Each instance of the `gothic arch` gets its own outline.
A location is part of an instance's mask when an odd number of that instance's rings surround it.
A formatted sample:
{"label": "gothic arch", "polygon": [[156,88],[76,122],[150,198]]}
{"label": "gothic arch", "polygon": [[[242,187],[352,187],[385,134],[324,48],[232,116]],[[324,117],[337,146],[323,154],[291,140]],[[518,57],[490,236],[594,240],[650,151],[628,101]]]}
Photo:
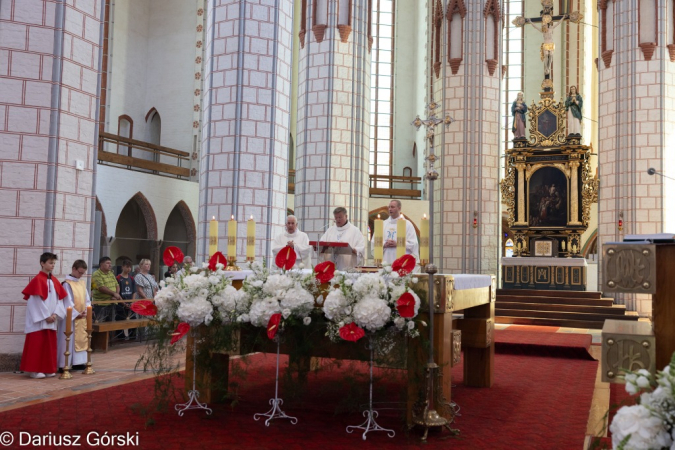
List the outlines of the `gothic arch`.
{"label": "gothic arch", "polygon": [[499,32],[501,20],[501,8],[498,0],[488,0],[484,8],[483,12],[485,20],[485,47],[486,61],[488,68],[489,75],[493,77],[499,58]]}
{"label": "gothic arch", "polygon": [[465,4],[463,0],[451,0],[448,6],[446,18],[448,23],[448,31],[447,35],[448,39],[447,49],[448,53],[448,59],[451,69],[453,75],[456,75],[463,60],[463,49],[464,31],[463,29],[464,21],[467,11]]}
{"label": "gothic arch", "polygon": [[147,240],[157,241],[158,237],[157,224],[156,216],[150,202],[139,190],[127,203],[134,201],[138,206],[142,214],[147,230]]}
{"label": "gothic arch", "polygon": [[[180,216],[184,224],[185,228],[187,244],[185,249],[186,255],[195,256],[196,246],[196,239],[197,235],[196,230],[196,226],[191,212],[187,204],[182,199],[173,208],[169,217],[176,211]],[[166,240],[166,226],[165,231],[164,240]],[[169,220],[167,217],[167,225]]]}
{"label": "gothic arch", "polygon": [[595,229],[586,241],[582,248],[580,253],[582,254],[584,258],[588,258],[590,254],[597,254],[598,248],[597,243],[598,245],[597,234],[599,230]]}
{"label": "gothic arch", "polygon": [[97,196],[95,198],[95,211],[100,211],[101,213],[102,218],[101,229],[101,234],[104,238],[108,236],[107,231],[107,225],[104,211],[103,210],[102,206]]}
{"label": "gothic arch", "polygon": [[156,108],[155,107],[151,107],[147,113],[145,117],[145,122],[148,122],[154,115],[155,114],[159,114]]}

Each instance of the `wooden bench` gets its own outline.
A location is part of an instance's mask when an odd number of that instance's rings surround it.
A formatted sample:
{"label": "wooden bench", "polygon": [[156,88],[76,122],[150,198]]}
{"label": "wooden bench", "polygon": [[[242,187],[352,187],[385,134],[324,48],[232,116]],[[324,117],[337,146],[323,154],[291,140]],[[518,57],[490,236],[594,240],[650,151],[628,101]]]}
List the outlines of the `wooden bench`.
{"label": "wooden bench", "polygon": [[107,352],[109,344],[109,332],[114,331],[118,331],[131,329],[145,327],[150,323],[150,319],[130,319],[128,320],[124,320],[105,322],[101,322],[92,324],[93,331],[92,334],[92,350],[102,350],[103,352]]}

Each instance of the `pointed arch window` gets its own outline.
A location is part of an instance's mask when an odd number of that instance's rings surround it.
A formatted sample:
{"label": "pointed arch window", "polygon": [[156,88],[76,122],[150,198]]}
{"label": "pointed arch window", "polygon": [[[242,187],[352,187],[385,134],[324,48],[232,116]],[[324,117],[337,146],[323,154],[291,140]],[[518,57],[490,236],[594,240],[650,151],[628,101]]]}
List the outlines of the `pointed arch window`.
{"label": "pointed arch window", "polygon": [[[129,115],[124,114],[119,116],[118,121],[118,135],[125,138],[132,139],[133,137],[133,120]],[[117,154],[125,154],[128,156],[132,156],[132,146],[120,147],[118,143]]]}
{"label": "pointed arch window", "polygon": [[448,32],[448,59],[451,69],[453,75],[458,73],[458,70],[463,60],[463,31],[464,20],[467,11],[464,0],[451,0],[447,10]]}
{"label": "pointed arch window", "polygon": [[395,16],[395,0],[376,0],[373,2],[372,17],[373,41],[371,71],[370,162],[370,175],[392,175],[393,117],[394,56]]}
{"label": "pointed arch window", "polygon": [[440,0],[435,0],[433,17],[434,29],[434,39],[433,43],[434,47],[433,51],[434,59],[433,69],[437,79],[440,75],[441,61],[442,28],[443,22],[443,6]]}

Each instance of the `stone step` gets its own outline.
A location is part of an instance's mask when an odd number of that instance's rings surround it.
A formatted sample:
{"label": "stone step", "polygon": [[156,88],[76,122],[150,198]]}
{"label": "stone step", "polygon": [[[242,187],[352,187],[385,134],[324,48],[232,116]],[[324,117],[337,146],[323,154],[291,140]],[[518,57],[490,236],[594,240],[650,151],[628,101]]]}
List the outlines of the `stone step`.
{"label": "stone step", "polygon": [[618,315],[614,314],[596,313],[567,312],[565,311],[550,311],[514,309],[503,309],[496,306],[495,312],[495,316],[505,317],[506,316],[517,317],[542,318],[551,319],[574,320],[596,321],[597,322],[604,321],[605,319],[624,320],[638,320],[637,316]]}
{"label": "stone step", "polygon": [[[575,304],[573,305],[565,304],[541,303],[536,305],[536,311],[543,311],[575,312],[584,313],[597,314],[624,315],[626,312],[625,305],[611,305],[607,306],[581,305]],[[532,310],[532,303],[524,302],[516,302],[498,301],[495,306],[498,309]]]}
{"label": "stone step", "polygon": [[579,305],[605,307],[611,307],[614,303],[613,299],[609,298],[592,299],[586,298],[561,297],[543,296],[500,294],[498,290],[496,298],[497,304],[504,302],[513,302],[537,304]]}
{"label": "stone step", "polygon": [[593,329],[597,329],[601,330],[604,324],[604,320],[580,320],[562,319],[540,318],[509,316],[500,316],[495,318],[495,323],[500,324],[535,325],[538,326],[553,326],[571,328]]}
{"label": "stone step", "polygon": [[512,289],[497,289],[496,295],[515,295],[519,296],[552,297],[575,298],[598,299],[602,299],[602,293],[597,291],[572,291],[550,290]]}

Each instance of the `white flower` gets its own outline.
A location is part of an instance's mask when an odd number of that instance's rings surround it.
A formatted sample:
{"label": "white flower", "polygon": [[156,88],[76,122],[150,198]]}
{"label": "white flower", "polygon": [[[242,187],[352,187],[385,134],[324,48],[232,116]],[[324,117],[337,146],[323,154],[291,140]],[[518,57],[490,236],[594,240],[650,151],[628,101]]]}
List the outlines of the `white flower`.
{"label": "white flower", "polygon": [[359,297],[363,298],[369,296],[382,297],[386,292],[386,286],[381,276],[375,273],[360,275],[354,282],[352,289]]}
{"label": "white flower", "polygon": [[220,283],[220,278],[216,276],[212,275],[208,277],[209,282],[213,285],[216,285]]}
{"label": "white flower", "polygon": [[284,319],[287,319],[291,314],[291,310],[287,308],[285,309],[283,309],[281,313]]}
{"label": "white flower", "polygon": [[644,376],[639,376],[636,381],[637,386],[641,388],[646,388],[650,386],[650,382],[648,378]]}
{"label": "white flower", "polygon": [[324,313],[329,320],[332,320],[338,317],[339,312],[343,310],[347,303],[347,301],[341,291],[336,289],[331,291],[327,296],[324,302],[323,309]]}
{"label": "white flower", "polygon": [[254,287],[259,287],[263,286],[263,281],[261,280],[256,280],[251,283],[251,285]]}
{"label": "white flower", "polygon": [[176,312],[177,316],[180,321],[189,323],[193,327],[205,322],[208,316],[212,315],[213,307],[211,303],[204,297],[197,296],[188,301],[184,302],[179,305]]}
{"label": "white flower", "polygon": [[622,440],[631,435],[624,448],[629,449],[646,449],[670,447],[673,442],[673,438],[667,431],[661,419],[652,415],[648,409],[642,405],[633,405],[620,408],[616,414],[610,426],[610,430],[612,434],[612,441],[614,448],[618,447]]}
{"label": "white flower", "polygon": [[413,277],[411,281],[413,282],[411,283],[418,283],[419,279],[417,277]]}
{"label": "white flower", "polygon": [[637,386],[633,383],[627,381],[625,385],[626,392],[631,395],[635,395],[638,391],[638,390]]}
{"label": "white flower", "polygon": [[353,310],[353,317],[356,324],[370,331],[376,331],[383,327],[391,319],[391,309],[387,304],[387,302],[373,295],[369,295],[357,302]]}
{"label": "white flower", "polygon": [[219,270],[221,270],[225,268],[225,265],[222,263],[217,263],[216,265],[216,269]]}
{"label": "white flower", "polygon": [[288,290],[280,296],[280,304],[282,308],[287,308],[297,315],[302,316],[311,311],[314,306],[314,297],[306,290],[298,286],[299,287],[294,287]]}
{"label": "white flower", "polygon": [[414,321],[410,320],[412,321],[408,321],[407,326],[408,330],[410,330],[414,329],[415,325]]}
{"label": "white flower", "polygon": [[262,300],[254,301],[251,305],[249,313],[250,323],[255,326],[266,326],[268,323],[271,316],[276,313],[280,313],[281,309],[277,300],[273,297],[269,297]]}
{"label": "white flower", "polygon": [[396,327],[400,330],[404,328],[405,324],[405,319],[401,317],[397,317],[394,319],[394,323]]}
{"label": "white flower", "polygon": [[166,285],[165,280],[161,280],[159,283],[160,288],[164,288]]}
{"label": "white flower", "polygon": [[194,266],[190,268],[190,271],[193,273],[197,273],[199,269],[198,267]]}
{"label": "white flower", "polygon": [[303,263],[299,263],[298,266],[299,269],[304,269],[305,265]]}
{"label": "white flower", "polygon": [[203,262],[202,264],[202,268],[204,269],[208,269],[209,265],[209,263],[207,262]]}
{"label": "white flower", "polygon": [[309,325],[311,322],[311,317],[307,316],[308,317],[304,317],[303,322],[304,325]]}

